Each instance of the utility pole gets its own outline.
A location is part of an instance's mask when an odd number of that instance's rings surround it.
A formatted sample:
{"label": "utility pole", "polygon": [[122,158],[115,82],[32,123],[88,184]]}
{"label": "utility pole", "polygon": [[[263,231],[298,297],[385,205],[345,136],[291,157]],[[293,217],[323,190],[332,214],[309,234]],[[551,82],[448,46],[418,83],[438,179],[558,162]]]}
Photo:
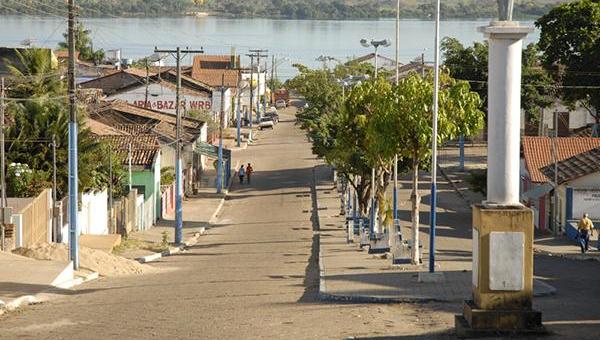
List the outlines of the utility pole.
{"label": "utility pole", "polygon": [[175,233],[174,237],[175,243],[178,245],[182,243],[183,235],[183,214],[182,210],[183,190],[182,162],[181,157],[181,112],[180,108],[181,72],[181,66],[182,52],[186,55],[192,53],[204,53],[203,49],[195,50],[191,50],[187,47],[183,52],[179,46],[174,50],[159,50],[156,46],[155,48],[154,53],[169,53],[175,56],[177,73],[176,98],[176,204]]}
{"label": "utility pole", "polygon": [[436,225],[437,191],[437,147],[438,125],[439,69],[440,58],[439,54],[440,36],[440,0],[437,0],[436,5],[436,9],[434,53],[434,83],[433,106],[433,124],[432,147],[431,180],[430,227],[429,268],[429,273],[435,273],[435,249]]}
{"label": "utility pole", "polygon": [[275,68],[275,55],[272,55],[272,62],[271,67],[272,65],[271,74],[271,87],[270,85],[271,93],[271,101],[270,99],[271,104],[274,104],[273,100],[274,96],[274,92],[276,89],[274,88],[275,82],[274,74]]}
{"label": "utility pole", "polygon": [[52,192],[52,223],[53,237],[53,241],[57,243],[61,241],[59,237],[59,230],[57,218],[57,176],[56,153],[56,137],[54,133],[52,136],[52,147],[53,159]]}
{"label": "utility pole", "polygon": [[0,206],[2,211],[0,217],[1,221],[0,228],[1,228],[0,233],[1,250],[3,251],[5,247],[5,232],[6,234],[5,226],[9,221],[4,221],[5,212],[4,212],[7,205],[6,198],[5,164],[5,148],[4,125],[5,108],[4,105],[5,89],[4,78],[3,76],[0,80],[0,125],[0,180],[2,188],[1,189]]}
{"label": "utility pole", "polygon": [[144,108],[147,108],[152,107],[148,105],[149,93],[149,61],[147,57],[145,60],[146,77],[145,78],[145,97]]}
{"label": "utility pole", "polygon": [[225,102],[224,97],[225,93],[224,80],[224,74],[222,74],[222,79],[220,93],[221,93],[220,104],[220,109],[219,132],[219,143],[218,152],[217,175],[217,194],[222,193],[223,185],[223,130],[224,110],[224,106]]}
{"label": "utility pole", "polygon": [[249,135],[249,140],[252,141],[252,137],[253,117],[253,104],[254,98],[253,93],[254,95],[253,85],[254,63],[254,59],[255,55],[253,54],[247,54],[248,58],[249,56],[251,60],[250,73],[250,103],[249,122],[249,126],[250,130]]}
{"label": "utility pole", "polygon": [[113,212],[113,174],[112,153],[112,145],[110,142],[108,146],[109,148],[109,194],[109,198],[108,196],[109,202],[109,206],[110,226],[112,231],[116,233],[118,231],[113,227],[115,226]]}
{"label": "utility pole", "polygon": [[239,71],[238,74],[237,99],[237,106],[236,104],[237,109],[236,113],[237,129],[237,148],[241,147],[241,98],[242,88],[241,69],[238,68]]}
{"label": "utility pole", "polygon": [[[261,57],[264,58],[268,57],[267,52],[269,51],[265,49],[255,49],[253,50],[248,50],[253,54],[254,54],[257,59],[257,75],[258,79],[257,84],[258,82],[257,90],[258,88],[257,99],[257,119],[261,120],[260,119],[261,117],[260,104],[260,86],[261,82],[260,77],[261,79],[260,70],[260,63]],[[267,71],[265,67],[265,76]]]}
{"label": "utility pole", "polygon": [[553,235],[558,236],[560,232],[559,232],[558,209],[558,180],[558,147],[557,143],[558,139],[558,118],[559,114],[558,111],[555,111],[554,116],[554,130],[553,147],[554,173],[554,181],[553,204]]}
{"label": "utility pole", "polygon": [[70,236],[69,241],[70,259],[73,263],[74,270],[79,270],[79,229],[77,221],[78,199],[78,132],[76,112],[75,62],[75,0],[68,0],[68,76],[69,112],[69,177],[69,230]]}
{"label": "utility pole", "polygon": [[[265,61],[265,89],[263,97],[263,109],[266,113],[267,105],[266,89],[267,81],[266,83],[267,67],[267,61]],[[272,92],[272,89],[271,90]]]}
{"label": "utility pole", "polygon": [[[399,83],[399,57],[400,47],[399,43],[400,39],[400,0],[397,0],[396,17],[396,43],[395,66],[395,81],[396,87]],[[396,154],[394,158],[394,162],[393,191],[393,214],[394,226],[398,218],[398,155]],[[391,236],[395,234],[390,233]]]}

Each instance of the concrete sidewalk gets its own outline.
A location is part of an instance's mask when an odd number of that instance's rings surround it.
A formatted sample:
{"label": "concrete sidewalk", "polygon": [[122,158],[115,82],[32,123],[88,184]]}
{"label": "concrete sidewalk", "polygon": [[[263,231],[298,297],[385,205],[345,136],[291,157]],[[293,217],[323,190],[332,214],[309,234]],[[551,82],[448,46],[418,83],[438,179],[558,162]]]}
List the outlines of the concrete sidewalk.
{"label": "concrete sidewalk", "polygon": [[594,236],[590,238],[589,251],[584,254],[581,253],[579,244],[565,236],[557,236],[547,235],[537,236],[534,242],[534,251],[538,253],[562,257],[574,260],[593,260],[600,261],[600,250],[598,247],[598,231],[594,231]]}
{"label": "concrete sidewalk", "polygon": [[[347,301],[360,303],[379,302],[427,302],[431,301],[448,302],[461,302],[471,296],[471,257],[470,240],[465,239],[461,232],[450,236],[446,230],[462,228],[470,230],[470,221],[466,218],[466,211],[451,213],[459,219],[449,219],[444,208],[444,200],[452,199],[448,197],[441,200],[440,216],[447,216],[441,221],[436,260],[436,271],[444,273],[445,281],[441,283],[418,283],[418,272],[427,270],[426,266],[428,253],[427,247],[424,247],[423,261],[425,265],[393,265],[390,258],[377,255],[369,255],[366,248],[362,251],[357,244],[346,242],[346,234],[344,226],[344,217],[339,215],[340,201],[338,194],[332,185],[317,187],[318,213],[320,228],[320,261],[321,279],[320,296],[322,300]],[[534,296],[544,296],[554,294],[555,288],[539,280],[534,280]],[[425,245],[429,239],[426,235],[422,235],[421,241]],[[443,192],[451,189],[440,186]]]}

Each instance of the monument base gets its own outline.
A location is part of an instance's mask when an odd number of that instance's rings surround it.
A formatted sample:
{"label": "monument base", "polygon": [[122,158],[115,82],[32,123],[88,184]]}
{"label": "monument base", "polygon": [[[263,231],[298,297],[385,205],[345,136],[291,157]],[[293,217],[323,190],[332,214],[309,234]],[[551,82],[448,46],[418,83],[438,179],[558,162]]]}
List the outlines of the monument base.
{"label": "monument base", "polygon": [[466,300],[463,306],[463,315],[455,315],[455,327],[456,333],[459,338],[472,338],[498,336],[533,335],[542,335],[547,334],[547,330],[543,326],[541,312],[533,310],[487,310],[479,309],[472,300]]}

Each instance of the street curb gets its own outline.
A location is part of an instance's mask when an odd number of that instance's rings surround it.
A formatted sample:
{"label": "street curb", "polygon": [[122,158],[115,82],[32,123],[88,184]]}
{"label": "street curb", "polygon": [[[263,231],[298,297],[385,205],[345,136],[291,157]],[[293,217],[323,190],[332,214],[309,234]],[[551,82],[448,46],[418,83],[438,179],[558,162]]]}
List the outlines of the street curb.
{"label": "street curb", "polygon": [[192,237],[187,240],[183,242],[183,245],[176,247],[172,247],[160,253],[156,253],[137,258],[136,260],[141,263],[144,264],[148,263],[155,262],[164,257],[175,255],[185,250],[189,247],[195,245],[198,241],[201,235],[206,234],[206,228],[202,227],[199,232],[196,232]]}
{"label": "street curb", "polygon": [[52,286],[42,291],[35,295],[26,295],[18,297],[6,303],[0,299],[0,316],[8,312],[11,312],[26,306],[32,305],[39,304],[43,302],[38,296],[54,289],[68,289],[99,278],[99,272],[92,272],[82,277],[81,276],[69,281],[56,286]]}
{"label": "street curb", "polygon": [[[451,303],[464,301],[466,297],[458,297],[455,299],[444,299],[429,297],[386,297],[362,295],[340,295],[327,292],[325,268],[322,253],[320,238],[320,232],[315,232],[319,238],[319,250],[318,254],[319,272],[319,285],[318,300],[325,302],[369,304],[387,304],[410,303],[420,303],[420,304],[436,302],[443,303]],[[555,295],[557,291],[556,288],[540,280],[536,280],[537,284],[544,287],[544,291],[536,294],[534,289],[534,297],[542,297]],[[318,191],[315,185],[314,189],[315,201],[315,207],[317,210],[316,218],[320,221],[319,208]]]}
{"label": "street curb", "polygon": [[557,257],[575,261],[596,261],[600,262],[600,256],[592,256],[580,254],[570,254],[556,253],[537,248],[534,245],[534,254],[536,253],[541,255]]}

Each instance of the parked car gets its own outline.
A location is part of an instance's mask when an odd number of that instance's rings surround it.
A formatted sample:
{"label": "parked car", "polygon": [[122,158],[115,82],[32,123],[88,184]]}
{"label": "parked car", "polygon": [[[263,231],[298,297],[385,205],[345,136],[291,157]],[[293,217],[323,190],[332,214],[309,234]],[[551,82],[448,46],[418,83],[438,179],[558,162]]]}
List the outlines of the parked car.
{"label": "parked car", "polygon": [[275,107],[278,108],[285,108],[287,107],[287,103],[286,102],[284,99],[278,99],[275,103]]}
{"label": "parked car", "polygon": [[265,113],[265,117],[271,117],[275,125],[278,124],[279,120],[279,116],[277,111],[275,108],[271,108]]}
{"label": "parked car", "polygon": [[259,122],[259,130],[262,130],[268,128],[273,129],[274,127],[274,122],[272,118],[267,116],[263,117],[262,117]]}

